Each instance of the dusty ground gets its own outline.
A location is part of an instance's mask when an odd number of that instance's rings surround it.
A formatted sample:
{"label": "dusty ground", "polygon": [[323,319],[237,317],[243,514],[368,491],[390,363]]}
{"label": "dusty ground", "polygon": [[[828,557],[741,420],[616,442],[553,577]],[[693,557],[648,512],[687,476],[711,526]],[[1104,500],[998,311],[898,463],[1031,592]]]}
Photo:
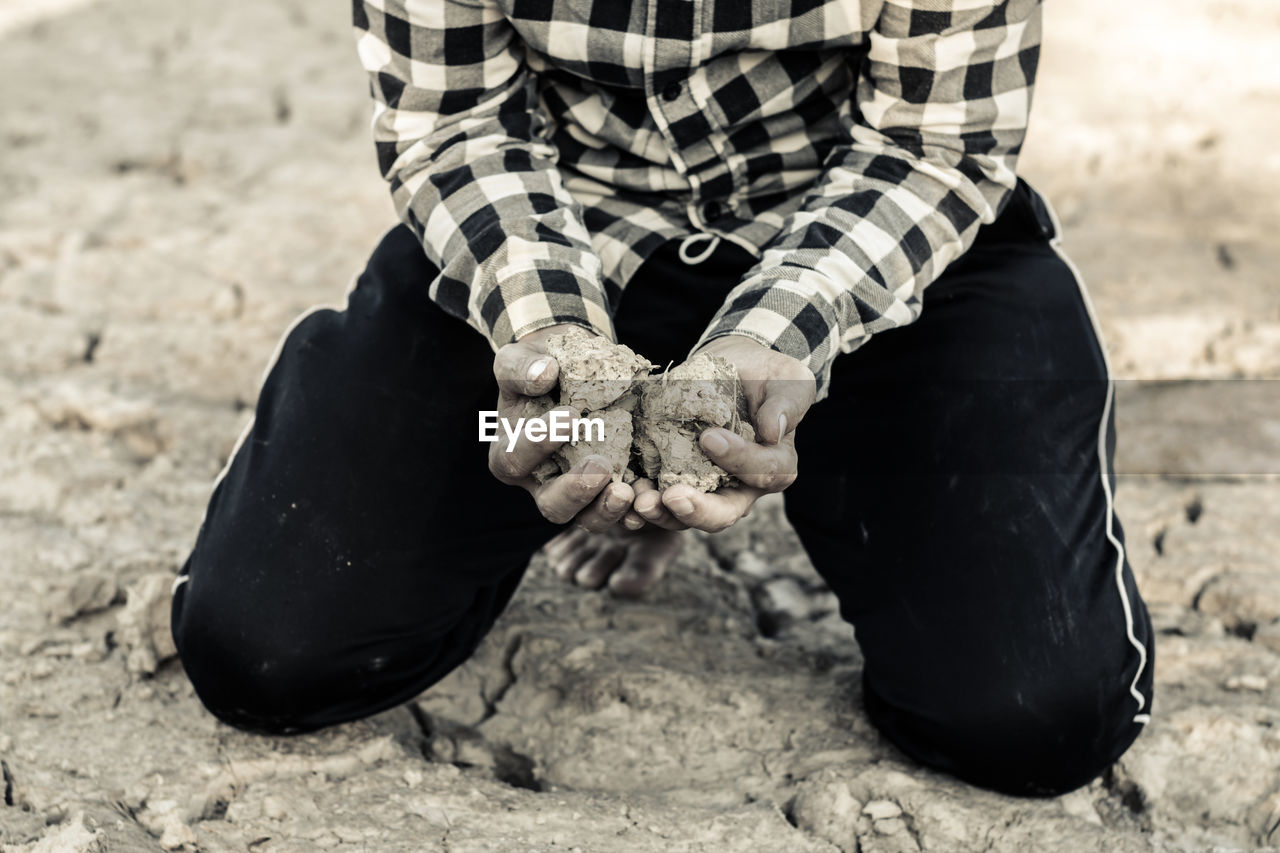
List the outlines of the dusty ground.
{"label": "dusty ground", "polygon": [[212,721],[163,647],[167,582],[190,545],[214,476],[247,417],[260,371],[284,324],[306,305],[336,299],[392,215],[366,137],[364,90],[339,2],[0,0],[0,501],[0,851],[259,850],[670,851],[1244,850],[1280,843],[1280,481],[1280,392],[1259,377],[1280,378],[1280,148],[1280,65],[1273,60],[1280,16],[1271,0],[1083,0],[1050,6],[1041,91],[1023,170],[1058,203],[1071,252],[1089,280],[1121,375],[1225,380],[1122,387],[1119,507],[1130,535],[1131,557],[1160,629],[1157,706],[1149,731],[1106,778],[1066,798],[1025,802],[976,791],[908,764],[870,728],[857,706],[858,655],[775,507],[727,535],[695,544],[660,592],[639,604],[568,591],[536,568],[477,660],[412,706],[314,736],[281,740],[245,736]]}

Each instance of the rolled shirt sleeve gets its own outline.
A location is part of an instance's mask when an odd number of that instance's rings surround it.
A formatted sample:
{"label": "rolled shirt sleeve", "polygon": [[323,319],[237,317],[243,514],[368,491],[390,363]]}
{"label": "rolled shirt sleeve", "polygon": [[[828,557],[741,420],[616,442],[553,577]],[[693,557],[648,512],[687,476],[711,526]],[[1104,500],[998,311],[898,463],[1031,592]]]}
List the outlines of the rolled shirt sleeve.
{"label": "rolled shirt sleeve", "polygon": [[971,245],[980,225],[993,221],[1016,184],[1015,163],[1025,135],[1039,53],[1041,13],[1039,0],[888,0],[870,36],[867,54],[860,66],[848,142],[837,146],[826,159],[819,181],[724,304],[703,335],[703,342],[728,334],[742,335],[803,361],[818,378],[819,398],[826,395],[833,358],[857,348],[877,333],[908,324],[920,315],[923,289]]}
{"label": "rolled shirt sleeve", "polygon": [[389,181],[397,215],[417,233],[428,259],[442,271],[436,281],[422,283],[430,299],[484,334],[495,348],[537,329],[559,323],[576,324],[611,338],[613,334],[599,260],[592,250],[579,205],[565,189],[556,166],[557,152],[548,141],[533,77],[525,62],[522,42],[492,0],[354,0],[354,17],[358,55],[368,74],[374,103],[373,130],[381,173]]}

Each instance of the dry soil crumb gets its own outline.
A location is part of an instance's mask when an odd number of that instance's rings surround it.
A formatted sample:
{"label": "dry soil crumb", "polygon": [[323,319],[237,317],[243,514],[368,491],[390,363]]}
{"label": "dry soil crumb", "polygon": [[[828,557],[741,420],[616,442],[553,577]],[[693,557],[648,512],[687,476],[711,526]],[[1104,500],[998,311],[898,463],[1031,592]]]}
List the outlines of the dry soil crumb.
{"label": "dry soil crumb", "polygon": [[677,484],[686,484],[706,493],[731,484],[734,478],[709,459],[698,444],[698,436],[709,427],[724,427],[753,442],[755,438],[754,430],[747,419],[746,401],[735,367],[718,356],[699,354],[685,363],[645,382],[641,395],[641,416],[636,431],[642,437],[637,440],[638,454],[645,471],[663,490]]}
{"label": "dry soil crumb", "polygon": [[613,408],[588,413],[586,417],[592,420],[599,418],[604,424],[603,439],[584,440],[564,445],[556,455],[563,460],[567,471],[589,455],[602,455],[611,461],[613,482],[632,482],[636,474],[628,467],[631,459],[633,426],[631,413],[619,408]]}
{"label": "dry soil crumb", "polygon": [[547,342],[547,352],[556,359],[559,366],[560,402],[583,412],[593,412],[605,409],[630,390],[634,381],[652,369],[653,365],[628,347],[614,344],[603,338],[591,335],[584,330],[574,329],[562,335],[552,335]]}

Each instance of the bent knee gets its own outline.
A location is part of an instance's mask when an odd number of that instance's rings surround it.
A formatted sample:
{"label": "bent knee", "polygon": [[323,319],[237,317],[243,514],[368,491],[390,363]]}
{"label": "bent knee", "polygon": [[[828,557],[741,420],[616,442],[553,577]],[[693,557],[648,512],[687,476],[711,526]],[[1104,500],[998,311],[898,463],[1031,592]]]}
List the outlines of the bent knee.
{"label": "bent knee", "polygon": [[175,600],[173,635],[184,669],[202,703],[218,719],[237,728],[257,733],[288,734],[309,731],[341,721],[337,706],[353,704],[368,685],[360,672],[351,672],[353,655],[344,654],[327,641],[333,632],[292,620],[282,613],[276,618],[251,618],[188,596],[185,601]]}
{"label": "bent knee", "polygon": [[263,734],[299,734],[376,714],[408,700],[445,675],[466,657],[469,649],[450,647],[438,637],[369,636],[344,631],[341,622],[308,609],[276,613],[274,618],[252,619],[189,600],[175,606],[174,637],[182,663],[200,701],[217,719],[242,730]]}
{"label": "bent knee", "polygon": [[976,690],[971,695],[952,702],[926,719],[899,713],[868,692],[868,709],[876,723],[901,749],[921,761],[977,785],[1010,794],[1029,796],[1051,796],[1066,793],[1091,782],[1125,752],[1141,731],[1145,716],[1136,713],[1137,704],[1127,690],[1078,679],[1037,685],[1013,685],[1003,689]]}
{"label": "bent knee", "polygon": [[1031,700],[1016,693],[1004,705],[991,708],[985,718],[967,719],[952,732],[961,775],[969,775],[976,783],[1012,794],[1043,796],[1063,794],[1093,781],[1127,749],[1142,728],[1134,719],[1133,703],[1120,708],[1101,708],[1094,696],[1053,691]]}
{"label": "bent knee", "polygon": [[322,662],[313,655],[284,649],[265,631],[226,630],[186,620],[175,626],[175,639],[184,668],[201,702],[218,719],[237,728],[262,734],[287,734],[307,731],[323,726],[315,720],[323,705],[320,688],[325,681]]}

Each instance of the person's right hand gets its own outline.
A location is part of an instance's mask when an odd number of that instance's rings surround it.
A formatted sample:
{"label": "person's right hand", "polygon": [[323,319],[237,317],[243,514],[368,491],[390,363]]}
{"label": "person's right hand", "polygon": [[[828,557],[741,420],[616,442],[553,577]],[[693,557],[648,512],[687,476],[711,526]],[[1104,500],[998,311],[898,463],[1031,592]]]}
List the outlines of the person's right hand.
{"label": "person's right hand", "polygon": [[[635,497],[632,486],[622,483],[611,483],[611,462],[603,456],[591,455],[580,461],[573,469],[542,484],[533,479],[531,472],[566,441],[531,441],[523,430],[510,452],[504,435],[490,445],[489,468],[495,477],[505,483],[522,487],[529,491],[544,517],[558,525],[573,522],[592,533],[607,530],[626,515]],[[554,358],[547,354],[545,343],[550,336],[578,327],[561,324],[532,332],[498,349],[494,361],[494,372],[499,388],[497,407],[500,418],[508,418],[513,425],[529,399],[546,394],[556,386],[558,366]],[[579,416],[578,411],[569,411],[569,417]]]}

